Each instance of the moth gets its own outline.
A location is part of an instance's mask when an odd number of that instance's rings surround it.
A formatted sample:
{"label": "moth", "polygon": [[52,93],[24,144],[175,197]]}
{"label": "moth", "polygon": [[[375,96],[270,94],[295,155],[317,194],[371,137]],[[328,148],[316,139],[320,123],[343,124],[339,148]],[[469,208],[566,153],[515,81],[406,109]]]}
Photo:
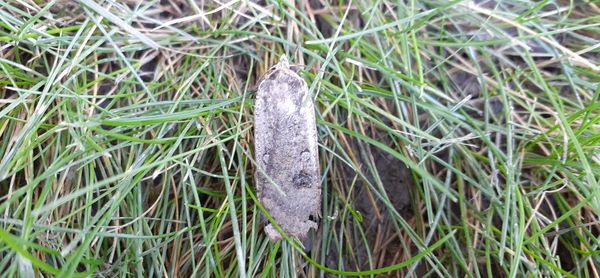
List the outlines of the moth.
{"label": "moth", "polygon": [[[306,239],[309,230],[318,228],[317,222],[320,217],[321,201],[320,168],[319,168],[317,136],[314,105],[305,81],[294,71],[290,67],[284,55],[278,64],[272,67],[262,79],[258,86],[255,100],[254,118],[255,159],[257,168],[255,176],[258,198],[261,203],[286,234],[302,239]],[[269,223],[264,229],[268,237],[272,240],[281,240],[283,236]]]}

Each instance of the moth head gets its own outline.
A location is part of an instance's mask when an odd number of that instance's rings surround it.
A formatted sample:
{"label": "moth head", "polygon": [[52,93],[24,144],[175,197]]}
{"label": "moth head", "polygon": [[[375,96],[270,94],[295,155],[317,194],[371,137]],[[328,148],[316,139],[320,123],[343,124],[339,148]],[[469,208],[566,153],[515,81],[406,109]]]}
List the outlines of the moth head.
{"label": "moth head", "polygon": [[279,71],[290,72],[294,72],[292,73],[296,74],[305,66],[301,65],[295,64],[290,65],[287,58],[285,54],[283,54],[280,58],[279,62],[271,67],[267,72],[267,73],[260,77],[255,86],[250,90],[254,91],[258,90],[258,89],[264,80],[268,79],[275,73]]}
{"label": "moth head", "polygon": [[303,65],[295,64],[289,64],[289,62],[285,54],[283,54],[280,58],[280,60],[277,65],[274,66],[273,69],[287,69],[297,73],[304,67]]}
{"label": "moth head", "polygon": [[289,68],[289,63],[287,58],[285,54],[283,54],[280,58],[280,60],[278,64],[277,63],[277,67],[282,68]]}
{"label": "moth head", "polygon": [[289,69],[290,67],[288,60],[285,54],[283,54],[280,58],[279,62],[271,67],[267,72],[266,76],[270,75],[272,72],[283,69]]}

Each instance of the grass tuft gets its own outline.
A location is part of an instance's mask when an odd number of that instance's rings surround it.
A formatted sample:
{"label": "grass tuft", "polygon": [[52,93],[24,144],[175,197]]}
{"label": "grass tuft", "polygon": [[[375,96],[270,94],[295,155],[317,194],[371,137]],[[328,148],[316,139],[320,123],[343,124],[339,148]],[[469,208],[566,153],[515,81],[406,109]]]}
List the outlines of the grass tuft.
{"label": "grass tuft", "polygon": [[[0,2],[0,272],[3,277],[83,277],[91,276],[187,277],[408,276],[531,277],[598,277],[600,224],[600,6],[593,1],[333,1],[117,1],[11,0]],[[253,87],[282,54],[300,66],[316,103],[323,195],[320,227],[307,242],[289,238],[281,242],[269,242],[261,227],[272,219],[255,198],[253,147]]]}

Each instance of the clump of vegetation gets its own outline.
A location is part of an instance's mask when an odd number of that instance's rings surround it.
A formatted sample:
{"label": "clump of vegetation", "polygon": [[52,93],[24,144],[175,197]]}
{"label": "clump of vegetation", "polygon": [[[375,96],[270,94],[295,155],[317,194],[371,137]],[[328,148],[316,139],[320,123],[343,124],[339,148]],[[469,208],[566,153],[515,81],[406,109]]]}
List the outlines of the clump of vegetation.
{"label": "clump of vegetation", "polygon": [[[600,194],[600,7],[591,1],[333,1],[92,1],[49,1],[11,0],[0,2],[0,271],[6,277],[139,276],[143,277],[361,276],[561,276],[598,277]],[[303,67],[300,72],[315,99],[322,188],[322,218],[310,241],[286,240],[271,243],[262,230],[270,218],[257,200],[254,184],[253,131],[253,87],[282,54]]]}

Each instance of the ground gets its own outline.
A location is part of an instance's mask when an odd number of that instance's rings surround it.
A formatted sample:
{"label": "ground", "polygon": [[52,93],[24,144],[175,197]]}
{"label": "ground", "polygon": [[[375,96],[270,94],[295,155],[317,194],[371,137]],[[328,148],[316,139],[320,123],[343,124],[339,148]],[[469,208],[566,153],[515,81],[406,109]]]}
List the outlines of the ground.
{"label": "ground", "polygon": [[[0,2],[0,274],[6,277],[122,277],[337,277],[342,276],[597,277],[600,264],[600,87],[600,4],[595,1],[374,1],[199,1],[189,0],[121,1],[9,0]],[[256,197],[253,119],[255,89],[261,77],[284,55],[297,67],[315,103],[322,191],[319,227],[307,240],[270,241],[262,229],[272,220]]]}

